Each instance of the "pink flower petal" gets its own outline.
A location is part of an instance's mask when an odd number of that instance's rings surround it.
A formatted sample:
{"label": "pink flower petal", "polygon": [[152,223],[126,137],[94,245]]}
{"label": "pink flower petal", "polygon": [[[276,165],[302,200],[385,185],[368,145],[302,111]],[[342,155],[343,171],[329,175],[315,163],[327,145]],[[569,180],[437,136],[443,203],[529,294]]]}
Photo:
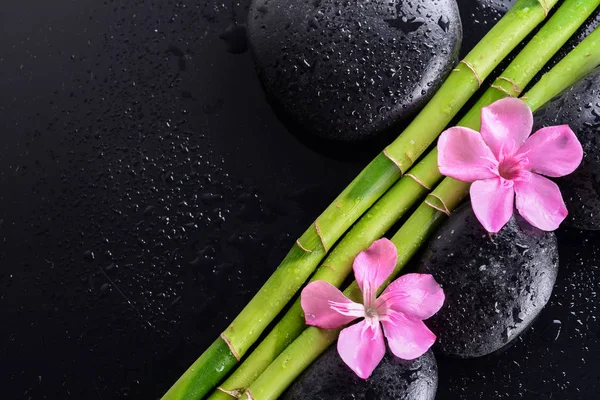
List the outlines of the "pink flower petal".
{"label": "pink flower petal", "polygon": [[385,315],[387,310],[392,310],[401,312],[410,318],[422,320],[427,319],[434,315],[443,305],[445,297],[443,290],[435,280],[431,274],[425,274],[411,273],[402,276],[391,283],[377,300],[376,305],[380,315]]}
{"label": "pink flower petal", "polygon": [[558,186],[550,180],[537,174],[531,174],[531,179],[527,182],[515,182],[516,202],[516,206],[522,217],[535,227],[545,231],[554,231],[566,217],[568,213]]}
{"label": "pink flower petal", "polygon": [[542,128],[528,138],[518,152],[525,155],[528,159],[530,169],[534,172],[552,177],[559,177],[572,173],[580,164],[583,157],[583,150],[581,145],[575,134],[568,125],[561,125]]}
{"label": "pink flower petal", "polygon": [[375,241],[367,250],[360,253],[354,260],[353,267],[356,280],[362,292],[365,305],[369,305],[373,303],[378,289],[390,275],[393,271],[396,265],[397,259],[397,250],[394,244],[386,238]]}
{"label": "pink flower petal", "polygon": [[403,313],[393,313],[382,321],[383,329],[392,353],[398,357],[407,360],[411,360],[421,356],[432,346],[436,339],[436,337],[421,320],[414,320],[407,318]]}
{"label": "pink flower petal", "polygon": [[481,110],[481,135],[483,139],[492,151],[496,158],[501,161],[504,156],[509,156],[515,153],[525,141],[531,132],[533,124],[533,117],[530,108],[521,100],[514,98],[505,98],[495,102]]}
{"label": "pink flower petal", "polygon": [[339,336],[337,346],[338,352],[343,361],[362,379],[367,379],[385,355],[385,344],[381,328],[379,323],[370,324],[366,321],[362,321],[342,330]]}
{"label": "pink flower petal", "polygon": [[496,233],[507,223],[513,214],[514,198],[514,191],[513,182],[505,180],[502,178],[495,178],[475,182],[471,185],[470,192],[470,196],[473,210],[477,218],[488,232]]}
{"label": "pink flower petal", "polygon": [[497,169],[498,163],[492,152],[483,140],[479,133],[471,129],[463,127],[452,127],[442,133],[438,141],[438,163],[439,169],[442,174],[464,182],[471,182],[482,179],[487,179],[497,176]]}
{"label": "pink flower petal", "polygon": [[345,297],[341,291],[326,281],[315,281],[310,283],[302,290],[301,297],[301,306],[304,311],[306,324],[315,326],[326,329],[331,329],[340,327],[350,322],[359,317],[364,317],[364,306],[361,304],[357,304]]}

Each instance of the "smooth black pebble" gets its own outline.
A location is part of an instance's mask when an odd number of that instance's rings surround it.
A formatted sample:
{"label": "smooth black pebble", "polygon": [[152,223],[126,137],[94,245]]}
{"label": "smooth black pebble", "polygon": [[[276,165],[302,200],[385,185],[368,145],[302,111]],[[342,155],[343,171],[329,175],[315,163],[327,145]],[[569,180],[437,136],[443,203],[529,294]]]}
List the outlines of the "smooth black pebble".
{"label": "smooth black pebble", "polygon": [[600,230],[600,70],[599,68],[534,113],[534,131],[544,126],[568,124],[578,137],[584,150],[584,157],[581,165],[575,172],[567,176],[555,179],[560,188],[569,213],[565,223],[578,229]]}
{"label": "smooth black pebble", "polygon": [[281,398],[285,400],[346,400],[355,399],[370,400],[374,399],[383,400],[433,400],[436,394],[438,377],[436,360],[431,350],[416,360],[408,361],[397,358],[388,351],[382,361],[367,380],[360,379],[342,361],[337,351],[336,346],[332,346],[301,375]]}
{"label": "smooth black pebble", "polygon": [[246,29],[245,25],[232,24],[224,31],[218,36],[227,43],[227,51],[232,54],[241,54],[247,51],[247,38]]}
{"label": "smooth black pebble", "polygon": [[440,229],[420,258],[418,264],[419,272],[432,274],[444,289],[446,300],[442,310],[425,322],[438,337],[433,350],[445,355],[463,358],[480,357],[494,352],[506,346],[515,339],[531,324],[550,298],[558,270],[558,257],[557,242],[554,233],[541,231],[533,227],[518,215],[512,217],[506,226],[497,234],[488,234],[476,218],[469,202],[457,210]]}
{"label": "smooth black pebble", "polygon": [[456,0],[414,0],[409,2],[400,0],[346,1],[328,0],[254,0],[248,18],[248,34],[258,73],[271,103],[295,126],[328,139],[353,140],[369,137],[406,118],[422,107],[438,88],[445,77],[455,65],[462,37],[462,29]]}

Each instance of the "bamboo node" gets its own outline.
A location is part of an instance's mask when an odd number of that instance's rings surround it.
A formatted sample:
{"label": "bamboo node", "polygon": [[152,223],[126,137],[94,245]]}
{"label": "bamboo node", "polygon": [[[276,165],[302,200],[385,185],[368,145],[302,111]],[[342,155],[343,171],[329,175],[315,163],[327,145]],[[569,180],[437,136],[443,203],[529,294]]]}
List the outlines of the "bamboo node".
{"label": "bamboo node", "polygon": [[436,199],[441,203],[443,208],[440,207],[432,203],[427,198],[424,203],[435,209],[447,215],[448,216],[450,216],[450,212],[448,208],[442,198],[433,193],[428,194],[428,196],[430,196]]}
{"label": "bamboo node", "polygon": [[323,264],[323,267],[329,268],[330,269],[335,272],[336,272],[336,269],[332,266],[328,264]]}
{"label": "bamboo node", "polygon": [[480,88],[483,82],[479,75],[472,64],[465,60],[462,60],[459,62],[467,66],[471,71],[475,77],[478,83],[478,84]]}
{"label": "bamboo node", "polygon": [[428,190],[431,190],[431,188],[414,175],[409,173],[409,174],[404,175],[411,178],[415,181],[415,182],[423,187]]}
{"label": "bamboo node", "polygon": [[404,174],[404,172],[399,162],[396,160],[388,153],[387,149],[386,147],[383,151],[384,156],[387,158],[396,165],[402,175]]}
{"label": "bamboo node", "polygon": [[228,390],[223,388],[219,386],[220,387],[217,387],[218,390],[234,398],[238,398],[238,399],[243,395],[244,391],[244,389],[243,388],[237,389]]}
{"label": "bamboo node", "polygon": [[299,248],[308,253],[312,253],[312,250],[309,249],[303,246],[299,240],[300,239],[296,240],[296,243]]}
{"label": "bamboo node", "polygon": [[504,88],[502,86],[498,85],[491,85],[490,87],[498,90],[504,93],[509,97],[515,97],[514,95]]}
{"label": "bamboo node", "polygon": [[318,219],[316,219],[314,224],[315,226],[316,232],[326,253],[328,252],[328,248],[325,242],[323,237],[318,223]]}
{"label": "bamboo node", "polygon": [[499,76],[498,78],[497,76],[497,80],[503,80],[508,82],[512,84],[513,86],[513,90],[516,92],[514,93],[520,94],[522,91],[515,81],[514,80],[503,76]]}
{"label": "bamboo node", "polygon": [[229,340],[225,334],[225,332],[222,332],[220,336],[222,340],[226,343],[229,348],[230,351],[236,359],[239,362],[241,358],[238,354],[230,340]]}
{"label": "bamboo node", "polygon": [[547,17],[549,13],[549,8],[550,8],[547,2],[547,0],[538,0],[538,2],[543,10],[545,15],[545,17]]}

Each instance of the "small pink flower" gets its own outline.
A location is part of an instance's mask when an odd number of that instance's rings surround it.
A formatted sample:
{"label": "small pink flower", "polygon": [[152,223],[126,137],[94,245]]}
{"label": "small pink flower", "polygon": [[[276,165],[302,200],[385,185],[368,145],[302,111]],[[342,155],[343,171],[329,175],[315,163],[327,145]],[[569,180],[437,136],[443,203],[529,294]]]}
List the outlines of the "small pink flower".
{"label": "small pink flower", "polygon": [[391,351],[398,357],[409,360],[419,357],[431,347],[437,337],[422,322],[437,312],[444,302],[444,293],[432,276],[427,274],[407,274],[393,281],[383,292],[380,297],[376,298],[377,290],[391,274],[396,266],[397,252],[395,245],[387,239],[380,239],[356,257],[353,266],[355,277],[363,295],[363,304],[355,303],[344,296],[341,291],[325,281],[315,281],[308,284],[301,293],[301,302],[307,324],[326,329],[338,328],[358,318],[365,319],[342,330],[339,336],[337,348],[342,359],[360,378],[367,379],[385,355],[384,333],[387,338]]}
{"label": "small pink flower", "polygon": [[544,127],[529,137],[534,122],[530,108],[523,101],[513,98],[504,98],[481,110],[481,133],[465,127],[452,127],[441,134],[438,143],[438,165],[442,174],[464,182],[472,182],[470,194],[473,211],[486,230],[495,234],[511,219],[516,193],[516,206],[522,217],[534,226],[546,231],[554,231],[567,216],[567,210],[559,189],[555,183],[539,174],[551,177],[560,177],[571,173],[580,165],[583,155],[582,146],[568,125]]}

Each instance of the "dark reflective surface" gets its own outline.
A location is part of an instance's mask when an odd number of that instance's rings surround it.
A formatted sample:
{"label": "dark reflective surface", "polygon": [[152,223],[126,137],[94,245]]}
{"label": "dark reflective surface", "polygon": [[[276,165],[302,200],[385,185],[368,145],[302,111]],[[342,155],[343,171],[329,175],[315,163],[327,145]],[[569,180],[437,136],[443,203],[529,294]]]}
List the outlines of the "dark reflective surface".
{"label": "dark reflective surface", "polygon": [[[3,3],[0,18],[0,307],[0,356],[2,364],[3,399],[69,399],[158,398],[230,321],[267,278],[298,235],[366,163],[371,155],[354,148],[355,157],[339,157],[333,144],[314,152],[285,130],[267,104],[253,69],[250,55],[239,43],[233,26],[244,24],[249,4],[211,1],[27,1]],[[594,248],[599,235],[568,230],[559,235],[562,261],[554,297],[533,328],[499,358],[462,363],[440,359],[439,399],[538,398],[570,399],[591,397],[598,389],[599,322],[595,296],[600,277],[595,266],[600,264],[600,256]]]}

